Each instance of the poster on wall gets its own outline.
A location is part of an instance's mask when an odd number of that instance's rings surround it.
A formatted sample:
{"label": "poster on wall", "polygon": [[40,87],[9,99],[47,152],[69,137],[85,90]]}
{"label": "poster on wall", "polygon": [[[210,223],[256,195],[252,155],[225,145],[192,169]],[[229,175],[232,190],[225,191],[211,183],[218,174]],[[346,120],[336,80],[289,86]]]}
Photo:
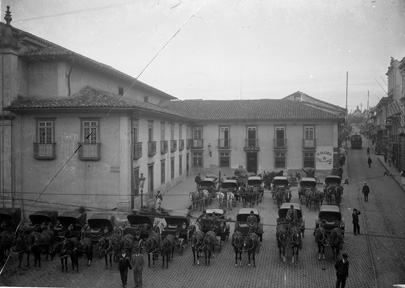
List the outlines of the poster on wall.
{"label": "poster on wall", "polygon": [[331,170],[333,167],[333,147],[329,147],[325,146],[326,147],[317,147],[315,158],[316,158],[316,169],[319,170]]}

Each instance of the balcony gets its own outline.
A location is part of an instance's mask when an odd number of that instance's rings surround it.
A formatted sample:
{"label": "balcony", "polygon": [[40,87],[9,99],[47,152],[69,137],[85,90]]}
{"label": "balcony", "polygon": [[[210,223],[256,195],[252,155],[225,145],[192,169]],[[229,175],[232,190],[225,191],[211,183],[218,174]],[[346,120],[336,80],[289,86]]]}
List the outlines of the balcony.
{"label": "balcony", "polygon": [[203,147],[203,139],[192,139],[192,147],[190,148],[196,149],[196,148],[198,149],[202,149]]}
{"label": "balcony", "polygon": [[138,159],[142,157],[142,142],[139,142],[134,144],[134,160]]}
{"label": "balcony", "polygon": [[170,144],[171,152],[173,152],[177,151],[177,140],[170,140]]}
{"label": "balcony", "polygon": [[148,142],[148,156],[151,157],[155,155],[156,155],[156,153],[157,141],[150,141],[152,142]]}
{"label": "balcony", "polygon": [[55,159],[55,149],[56,143],[33,143],[34,145],[34,158],[38,160],[51,160]]}
{"label": "balcony", "polygon": [[185,140],[183,139],[179,139],[179,151],[180,151],[184,150],[184,148],[185,144],[184,146]]}
{"label": "balcony", "polygon": [[100,159],[100,151],[101,143],[89,143],[83,142],[85,143],[80,143],[78,144],[80,148],[78,151],[78,158],[83,161],[99,161]]}
{"label": "balcony", "polygon": [[225,139],[218,139],[218,148],[221,149],[229,149],[231,145],[231,139],[227,138]]}
{"label": "balcony", "polygon": [[161,154],[166,154],[168,151],[168,142],[167,140],[163,140],[162,142],[161,140],[160,151],[161,149]]}
{"label": "balcony", "polygon": [[287,139],[281,138],[275,138],[274,141],[274,149],[285,149],[287,146]]}
{"label": "balcony", "polygon": [[[302,140],[303,142],[303,148],[306,149],[312,149],[316,148],[316,139],[304,139]],[[303,166],[306,167],[308,166]]]}
{"label": "balcony", "polygon": [[248,138],[249,139],[245,139],[245,144],[244,151],[251,152],[260,151],[260,148],[258,143],[258,139],[254,139]]}

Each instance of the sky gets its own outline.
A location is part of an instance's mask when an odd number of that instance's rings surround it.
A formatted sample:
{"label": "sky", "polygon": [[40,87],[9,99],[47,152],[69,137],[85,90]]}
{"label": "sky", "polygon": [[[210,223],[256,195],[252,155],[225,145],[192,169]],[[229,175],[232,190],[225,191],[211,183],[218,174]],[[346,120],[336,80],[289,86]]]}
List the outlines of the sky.
{"label": "sky", "polygon": [[363,110],[375,106],[387,92],[387,71],[392,57],[400,61],[405,55],[405,0],[216,0],[60,0],[1,0],[1,21],[5,15],[6,6],[10,6],[13,20],[11,25],[119,70],[145,83],[182,100],[191,99],[219,100],[254,99],[281,99],[297,91],[352,111],[358,106]]}

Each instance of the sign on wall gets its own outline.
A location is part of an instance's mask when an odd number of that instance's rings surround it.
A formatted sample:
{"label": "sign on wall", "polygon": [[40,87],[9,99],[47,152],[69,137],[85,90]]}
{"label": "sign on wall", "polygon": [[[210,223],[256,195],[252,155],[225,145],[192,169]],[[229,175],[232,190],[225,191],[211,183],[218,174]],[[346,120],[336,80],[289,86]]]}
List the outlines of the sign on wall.
{"label": "sign on wall", "polygon": [[333,167],[333,147],[317,147],[315,158],[316,158],[316,169],[319,170],[331,170]]}

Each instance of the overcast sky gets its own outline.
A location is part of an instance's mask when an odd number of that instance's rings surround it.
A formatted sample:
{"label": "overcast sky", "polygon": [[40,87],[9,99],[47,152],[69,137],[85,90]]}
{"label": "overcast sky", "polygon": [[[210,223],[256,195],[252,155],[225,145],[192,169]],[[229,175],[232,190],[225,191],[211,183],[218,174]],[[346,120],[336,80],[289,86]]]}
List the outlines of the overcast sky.
{"label": "overcast sky", "polygon": [[267,98],[280,99],[299,90],[311,96],[346,108],[346,74],[348,71],[348,110],[355,110],[357,105],[366,110],[369,92],[369,107],[375,106],[387,89],[387,78],[385,74],[390,63],[390,57],[400,60],[405,56],[405,0],[332,0],[261,0],[116,0],[0,0],[2,20],[6,6],[10,6],[13,19],[11,25],[115,68],[143,82],[180,99],[258,99]]}

